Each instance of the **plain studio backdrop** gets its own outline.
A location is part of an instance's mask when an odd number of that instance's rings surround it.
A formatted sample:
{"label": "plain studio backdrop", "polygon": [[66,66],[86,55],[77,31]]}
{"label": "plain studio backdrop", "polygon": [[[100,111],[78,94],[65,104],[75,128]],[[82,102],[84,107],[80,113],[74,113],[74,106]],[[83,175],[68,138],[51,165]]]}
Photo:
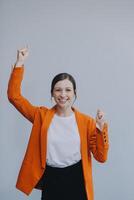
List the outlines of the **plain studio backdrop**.
{"label": "plain studio backdrop", "polygon": [[98,108],[102,109],[106,114],[106,118],[109,124],[109,134],[110,146],[108,159],[106,163],[102,164],[93,159],[93,169],[95,200],[134,200],[134,173],[133,169],[134,165],[134,1],[130,0],[37,0],[14,0],[10,1],[6,0],[0,0],[0,200],[39,200],[41,194],[39,190],[34,190],[30,196],[27,196],[15,188],[16,181],[19,170],[29,138],[32,124],[28,121],[8,102],[7,95],[7,86],[11,70],[11,66],[15,63],[17,49],[24,47],[28,44],[29,50],[29,56],[25,64],[25,68],[24,79],[22,85],[22,94],[31,102],[36,105],[44,105],[49,107],[54,106],[50,99],[50,87],[52,78],[58,73],[63,72],[71,73],[76,78],[78,97],[75,106],[81,111],[94,117]]}

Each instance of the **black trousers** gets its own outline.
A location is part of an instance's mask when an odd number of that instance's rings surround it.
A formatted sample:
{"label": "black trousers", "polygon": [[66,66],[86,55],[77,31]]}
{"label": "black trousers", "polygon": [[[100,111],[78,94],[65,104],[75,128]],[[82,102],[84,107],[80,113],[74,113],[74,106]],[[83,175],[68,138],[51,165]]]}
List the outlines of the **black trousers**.
{"label": "black trousers", "polygon": [[43,178],[43,188],[41,196],[41,200],[87,200],[86,193],[85,189],[83,176],[82,169],[82,164],[80,160],[79,162],[73,165],[67,167],[61,168],[46,166],[46,169]]}

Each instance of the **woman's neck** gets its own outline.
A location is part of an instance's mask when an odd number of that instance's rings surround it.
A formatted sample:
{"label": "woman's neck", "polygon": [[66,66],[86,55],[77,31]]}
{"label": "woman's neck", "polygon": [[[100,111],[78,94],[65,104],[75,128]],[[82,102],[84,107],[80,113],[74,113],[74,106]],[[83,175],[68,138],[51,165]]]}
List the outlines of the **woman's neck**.
{"label": "woman's neck", "polygon": [[63,109],[65,108],[61,108],[57,106],[56,107],[56,114],[60,116],[65,116],[63,117],[69,116],[73,113],[73,109],[70,107],[71,108],[67,108]]}

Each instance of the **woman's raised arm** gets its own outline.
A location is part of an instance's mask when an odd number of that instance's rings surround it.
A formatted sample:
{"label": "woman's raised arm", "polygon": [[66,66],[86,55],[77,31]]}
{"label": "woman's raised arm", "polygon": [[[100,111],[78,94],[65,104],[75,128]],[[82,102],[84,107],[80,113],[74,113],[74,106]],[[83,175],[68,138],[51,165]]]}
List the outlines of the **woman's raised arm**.
{"label": "woman's raised arm", "polygon": [[35,112],[37,108],[38,107],[33,106],[28,100],[21,95],[21,83],[23,79],[24,69],[24,62],[28,56],[29,52],[28,53],[28,48],[24,48],[17,51],[17,59],[14,66],[10,76],[7,93],[9,101],[13,104],[18,111],[31,122],[33,123],[34,119]]}
{"label": "woman's raised arm", "polygon": [[99,110],[97,111],[96,120],[92,119],[89,120],[88,127],[88,141],[89,149],[92,153],[95,159],[100,162],[105,162],[107,160],[107,156],[109,147],[108,132],[108,125],[105,121],[104,123],[104,113],[101,111]]}

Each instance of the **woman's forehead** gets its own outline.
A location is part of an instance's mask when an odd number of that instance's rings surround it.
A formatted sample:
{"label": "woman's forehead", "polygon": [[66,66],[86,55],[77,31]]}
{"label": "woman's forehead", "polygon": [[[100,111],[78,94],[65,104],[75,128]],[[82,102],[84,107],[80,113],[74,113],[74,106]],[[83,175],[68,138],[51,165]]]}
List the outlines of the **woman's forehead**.
{"label": "woman's forehead", "polygon": [[63,87],[71,87],[72,89],[73,85],[72,82],[70,80],[66,79],[59,81],[55,84],[54,88]]}

